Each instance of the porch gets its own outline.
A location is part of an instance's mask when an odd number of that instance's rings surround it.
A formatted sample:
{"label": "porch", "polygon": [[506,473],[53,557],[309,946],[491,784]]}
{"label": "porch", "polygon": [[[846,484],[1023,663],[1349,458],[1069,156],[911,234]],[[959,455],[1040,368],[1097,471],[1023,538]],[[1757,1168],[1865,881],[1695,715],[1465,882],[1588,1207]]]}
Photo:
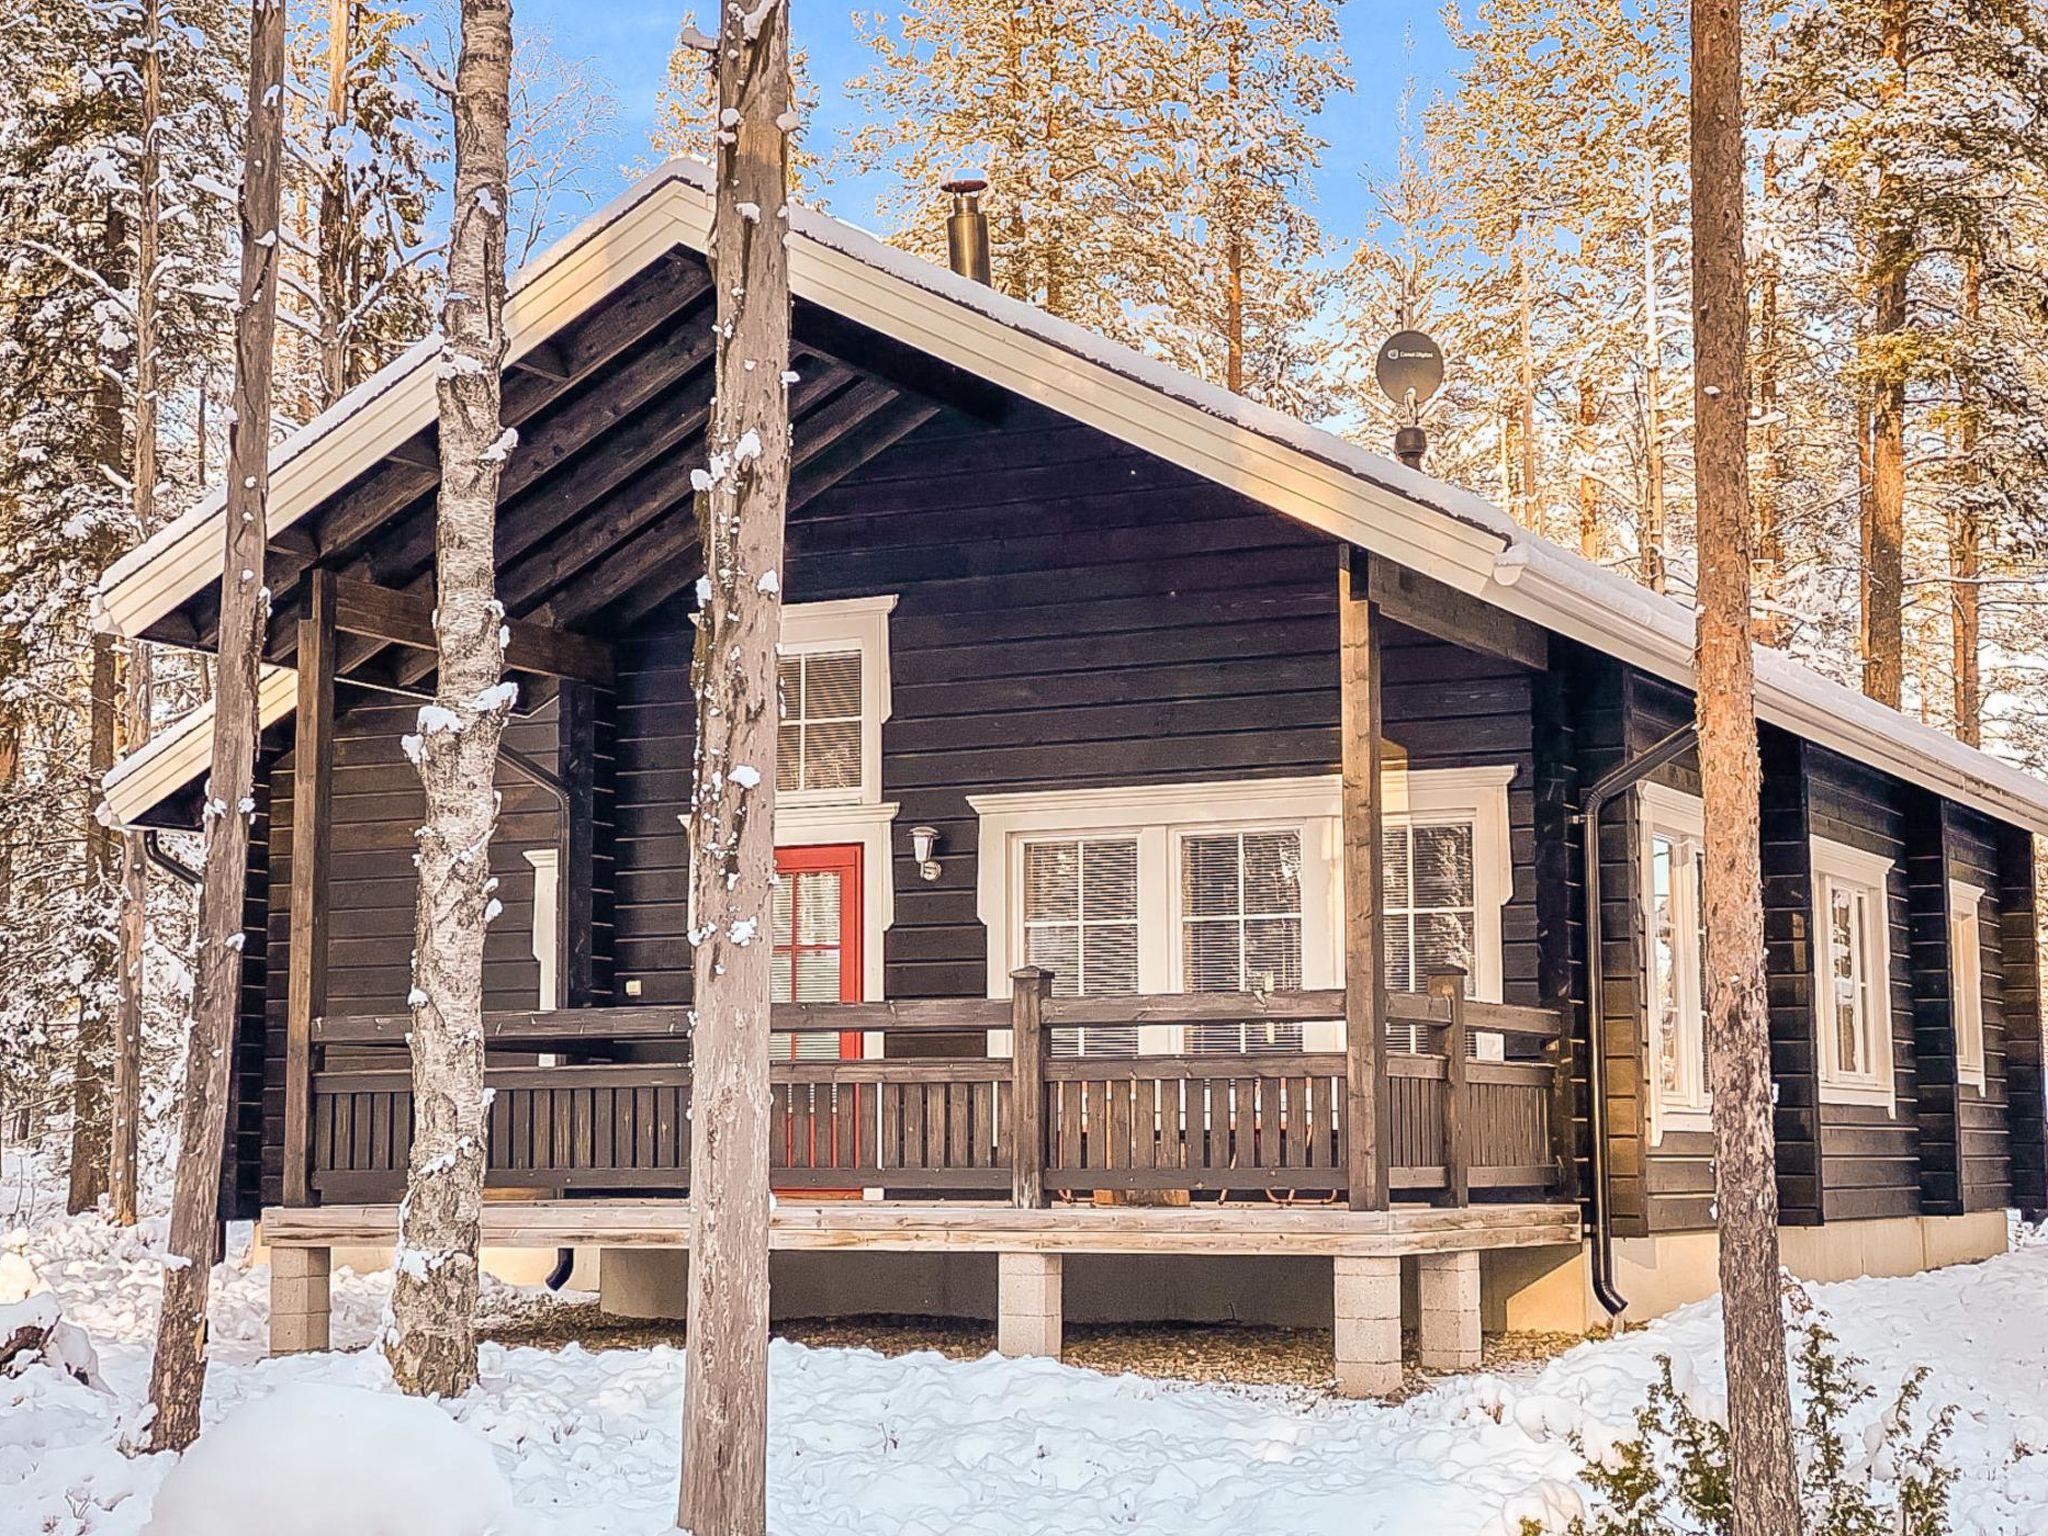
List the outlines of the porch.
{"label": "porch", "polygon": [[[1006,1352],[1059,1354],[1066,1254],[1293,1255],[1332,1260],[1337,1376],[1345,1391],[1385,1392],[1400,1381],[1401,1262],[1417,1266],[1422,1364],[1457,1368],[1479,1358],[1481,1251],[1576,1244],[1580,1213],[1567,1199],[1569,1112],[1555,1016],[1541,1010],[1468,1002],[1454,973],[1434,996],[1388,994],[1384,1035],[1362,1051],[1296,1049],[1303,1031],[1336,1032],[1343,992],[1055,999],[1048,971],[1018,971],[1011,999],[776,1006],[771,1023],[773,1246],[790,1251],[995,1254],[999,1344]],[[653,1007],[494,1013],[487,1018],[491,1185],[507,1196],[486,1206],[484,1243],[512,1247],[681,1248],[689,1242],[688,1010]],[[275,1251],[274,1348],[322,1347],[329,1249],[392,1240],[410,1140],[409,1018],[399,1015],[316,1019],[304,1117],[288,1120],[285,1153],[304,1168],[308,1202],[266,1209],[263,1234]],[[1077,1031],[1125,1030],[1128,1040],[1208,1038],[1225,1023],[1270,1042],[1266,1049],[1097,1056],[1076,1054]],[[830,1060],[840,1042],[859,1042],[863,1054]]]}

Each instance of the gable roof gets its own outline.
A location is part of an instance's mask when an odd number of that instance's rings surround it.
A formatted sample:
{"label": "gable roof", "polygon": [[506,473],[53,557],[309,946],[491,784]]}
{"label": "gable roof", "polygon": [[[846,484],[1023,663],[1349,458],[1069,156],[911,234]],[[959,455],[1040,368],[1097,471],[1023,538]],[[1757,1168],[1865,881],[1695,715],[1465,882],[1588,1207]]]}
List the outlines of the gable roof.
{"label": "gable roof", "polygon": [[[800,206],[791,210],[791,282],[794,295],[1229,488],[1262,505],[1686,687],[1692,686],[1693,610],[1530,533],[1483,499],[1174,369],[892,247],[841,221]],[[2048,784],[1824,677],[1781,652],[1757,648],[1757,715],[1863,762],[2036,831],[2048,832]],[[707,249],[713,205],[708,167],[678,159],[660,167],[521,272],[508,299],[509,359],[524,356],[677,247]],[[275,537],[434,420],[437,338],[427,337],[273,450],[269,520]],[[111,632],[139,636],[221,577],[224,498],[219,492],[114,564],[95,595],[95,624]],[[111,807],[126,822],[205,769],[210,726],[194,717],[118,768],[107,783]]]}

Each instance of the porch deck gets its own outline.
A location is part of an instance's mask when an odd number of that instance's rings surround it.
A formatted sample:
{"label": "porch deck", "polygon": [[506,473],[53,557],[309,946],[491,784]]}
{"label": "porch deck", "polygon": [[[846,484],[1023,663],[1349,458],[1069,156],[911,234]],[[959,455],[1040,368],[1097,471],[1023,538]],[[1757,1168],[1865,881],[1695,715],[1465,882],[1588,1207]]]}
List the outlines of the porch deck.
{"label": "porch deck", "polygon": [[[1334,1040],[1347,1003],[1342,991],[1056,1000],[1046,971],[1018,971],[1012,999],[779,1006],[772,1011],[772,1247],[781,1250],[994,1254],[998,1262],[998,1346],[1010,1354],[1059,1354],[1066,1254],[1328,1257],[1333,1265],[1336,1380],[1352,1393],[1387,1392],[1401,1381],[1401,1264],[1416,1266],[1422,1363],[1460,1369],[1479,1360],[1481,1252],[1577,1244],[1581,1225],[1570,1182],[1569,1063],[1553,1013],[1465,1001],[1457,976],[1435,998],[1395,993],[1373,1010],[1387,1028],[1340,1050],[1303,1050],[1315,1027]],[[689,1011],[664,1006],[491,1014],[486,1019],[490,1182],[513,1197],[486,1203],[482,1243],[510,1247],[686,1248],[689,1241]],[[286,1154],[308,1197],[264,1210],[264,1237],[273,1249],[273,1348],[325,1347],[330,1250],[393,1241],[412,1134],[406,1015],[315,1019],[301,1091],[287,1097]],[[1072,1030],[1121,1031],[1117,1055],[1074,1055],[1056,1047]],[[849,1059],[804,1059],[859,1042]],[[1498,1045],[1476,1060],[1472,1035]]]}

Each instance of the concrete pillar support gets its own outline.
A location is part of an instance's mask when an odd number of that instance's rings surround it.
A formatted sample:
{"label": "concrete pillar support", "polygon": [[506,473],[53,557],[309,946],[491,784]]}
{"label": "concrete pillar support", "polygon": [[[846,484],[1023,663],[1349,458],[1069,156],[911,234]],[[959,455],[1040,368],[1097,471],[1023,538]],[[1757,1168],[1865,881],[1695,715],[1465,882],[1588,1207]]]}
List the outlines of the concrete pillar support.
{"label": "concrete pillar support", "polygon": [[1057,1359],[1061,1355],[1063,1330],[1063,1257],[1058,1253],[1005,1252],[998,1255],[998,1350],[1005,1356],[1043,1356]]}
{"label": "concrete pillar support", "polygon": [[1476,1251],[1423,1254],[1418,1257],[1419,1363],[1426,1369],[1464,1371],[1478,1368],[1482,1350],[1480,1256]]}
{"label": "concrete pillar support", "polygon": [[276,1355],[327,1350],[330,1346],[330,1249],[325,1247],[279,1247],[270,1249],[271,1284],[270,1353]]}
{"label": "concrete pillar support", "polygon": [[1340,1394],[1352,1397],[1381,1396],[1397,1391],[1402,1381],[1400,1260],[1392,1257],[1338,1257],[1334,1259],[1334,1342],[1336,1386]]}

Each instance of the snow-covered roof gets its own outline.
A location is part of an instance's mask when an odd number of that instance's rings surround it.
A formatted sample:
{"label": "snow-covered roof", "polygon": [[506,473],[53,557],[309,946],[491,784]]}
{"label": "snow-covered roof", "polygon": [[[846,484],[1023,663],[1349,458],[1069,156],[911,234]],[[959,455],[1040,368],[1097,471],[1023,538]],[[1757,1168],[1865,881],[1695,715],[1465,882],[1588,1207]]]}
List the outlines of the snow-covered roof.
{"label": "snow-covered roof", "polygon": [[[1684,686],[1692,686],[1693,610],[1531,533],[1484,499],[1196,378],[904,252],[818,210],[792,208],[791,283],[796,295],[1235,490],[1281,513]],[[2037,831],[2048,832],[2048,784],[1826,678],[1778,651],[1757,649],[1757,711],[1760,717],[1920,785]],[[678,245],[704,251],[713,213],[709,170],[700,162],[672,159],[585,222],[517,276],[507,307],[511,357],[523,356]],[[439,341],[426,338],[273,450],[269,515],[272,532],[289,527],[434,419],[433,364]],[[221,576],[223,499],[219,492],[114,564],[100,584],[95,623],[114,633],[140,635]],[[187,767],[182,783],[205,768],[205,732],[183,737],[188,762],[164,746],[147,776],[123,767],[109,783],[110,804],[127,821],[155,804],[146,788]]]}

